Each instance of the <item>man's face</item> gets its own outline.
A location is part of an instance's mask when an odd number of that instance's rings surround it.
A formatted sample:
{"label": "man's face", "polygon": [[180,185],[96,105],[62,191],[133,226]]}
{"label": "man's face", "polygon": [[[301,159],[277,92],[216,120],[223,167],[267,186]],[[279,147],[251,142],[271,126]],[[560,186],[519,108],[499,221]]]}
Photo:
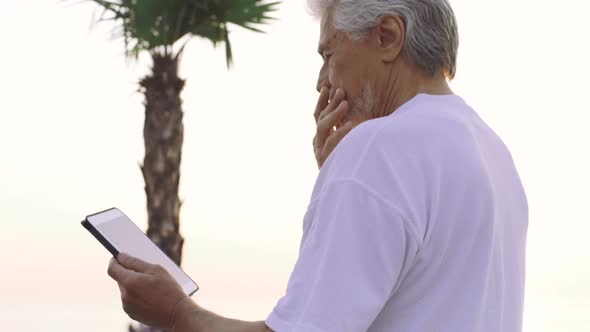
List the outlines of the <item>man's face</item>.
{"label": "man's face", "polygon": [[316,89],[320,91],[322,86],[327,86],[330,90],[330,98],[331,100],[337,88],[341,88],[345,91],[350,107],[347,114],[340,124],[350,120],[360,122],[368,118],[375,99],[372,93],[372,84],[379,70],[378,66],[377,55],[370,44],[370,40],[353,40],[345,33],[334,29],[331,19],[331,15],[327,14],[322,18],[320,34],[320,40],[318,50],[323,59],[323,64],[320,70]]}

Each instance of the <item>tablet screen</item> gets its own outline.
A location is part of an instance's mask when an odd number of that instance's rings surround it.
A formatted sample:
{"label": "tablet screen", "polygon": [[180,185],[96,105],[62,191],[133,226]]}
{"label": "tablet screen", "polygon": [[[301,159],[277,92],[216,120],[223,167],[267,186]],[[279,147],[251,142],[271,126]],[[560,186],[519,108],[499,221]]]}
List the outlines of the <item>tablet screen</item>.
{"label": "tablet screen", "polygon": [[123,252],[143,260],[152,264],[158,264],[165,268],[183,288],[188,295],[193,294],[198,288],[197,284],[156,246],[130,219],[119,210],[115,208],[96,214],[87,217],[88,222],[119,252]]}

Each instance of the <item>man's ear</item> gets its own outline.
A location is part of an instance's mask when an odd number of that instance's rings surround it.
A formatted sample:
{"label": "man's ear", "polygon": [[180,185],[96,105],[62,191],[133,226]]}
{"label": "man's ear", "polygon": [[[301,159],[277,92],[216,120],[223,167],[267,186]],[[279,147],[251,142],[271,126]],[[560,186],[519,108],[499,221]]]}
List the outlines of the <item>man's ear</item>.
{"label": "man's ear", "polygon": [[379,23],[375,28],[375,32],[382,61],[387,62],[392,62],[401,54],[405,40],[405,24],[401,17],[397,15],[387,15],[382,17]]}

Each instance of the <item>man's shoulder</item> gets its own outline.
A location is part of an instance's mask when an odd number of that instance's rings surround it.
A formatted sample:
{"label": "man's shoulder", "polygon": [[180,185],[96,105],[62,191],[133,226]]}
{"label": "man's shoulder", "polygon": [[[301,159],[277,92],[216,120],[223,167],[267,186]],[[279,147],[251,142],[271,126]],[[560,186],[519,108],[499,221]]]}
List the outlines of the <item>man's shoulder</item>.
{"label": "man's shoulder", "polygon": [[436,143],[440,143],[442,139],[466,131],[466,126],[459,118],[431,112],[424,112],[420,109],[407,111],[402,114],[395,114],[366,121],[358,125],[342,140],[337,149],[336,153],[351,156],[363,154],[369,156],[387,151],[392,152],[402,153],[406,150],[410,150],[416,153]]}
{"label": "man's shoulder", "polygon": [[366,121],[354,128],[338,145],[327,162],[336,173],[355,173],[360,166],[375,163],[385,163],[399,167],[410,166],[423,162],[430,164],[445,156],[440,151],[461,151],[468,150],[473,142],[471,124],[473,118],[470,112],[460,108],[453,109],[448,106],[439,108],[435,105],[422,105],[404,109],[399,113]]}
{"label": "man's shoulder", "polygon": [[365,121],[358,125],[345,136],[339,143],[322,168],[322,172],[331,178],[344,177],[355,177],[359,170],[367,166],[381,163],[394,156],[400,157],[411,147],[406,144],[402,144],[402,142],[408,142],[412,140],[411,136],[416,134],[415,131],[408,130],[393,121],[388,117],[384,117]]}

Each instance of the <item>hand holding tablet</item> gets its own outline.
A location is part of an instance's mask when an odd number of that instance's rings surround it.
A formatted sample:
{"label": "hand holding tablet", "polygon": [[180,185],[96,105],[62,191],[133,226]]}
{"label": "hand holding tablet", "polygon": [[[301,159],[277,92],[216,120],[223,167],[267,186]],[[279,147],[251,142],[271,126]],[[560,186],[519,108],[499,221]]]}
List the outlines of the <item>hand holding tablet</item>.
{"label": "hand holding tablet", "polygon": [[163,252],[124,214],[118,208],[113,208],[90,215],[81,223],[89,232],[108,249],[115,258],[121,253],[134,257],[153,265],[158,265],[164,268],[182,288],[186,295],[190,296],[198,290],[197,284],[183,271]]}

